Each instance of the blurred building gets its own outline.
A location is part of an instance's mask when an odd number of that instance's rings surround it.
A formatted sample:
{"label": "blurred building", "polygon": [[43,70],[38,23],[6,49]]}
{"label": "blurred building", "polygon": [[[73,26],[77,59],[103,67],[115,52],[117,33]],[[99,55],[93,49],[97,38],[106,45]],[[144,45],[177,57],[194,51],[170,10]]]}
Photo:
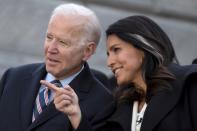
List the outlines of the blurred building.
{"label": "blurred building", "polygon": [[[171,39],[173,43],[179,60],[181,64],[186,65],[191,63],[193,59],[197,57],[197,7],[197,0],[69,0],[5,0],[7,1],[0,0],[0,76],[7,68],[29,63],[36,62],[43,62],[43,47],[45,34],[49,18],[52,11],[58,4],[63,3],[74,2],[80,4],[82,4],[95,11],[100,20],[102,25],[103,31],[107,28],[109,24],[121,18],[131,15],[138,14],[142,14],[150,17],[156,21],[167,33]],[[90,65],[94,68],[101,70],[109,75],[110,72],[106,65],[105,36],[104,32],[102,38],[95,54],[89,61]]]}

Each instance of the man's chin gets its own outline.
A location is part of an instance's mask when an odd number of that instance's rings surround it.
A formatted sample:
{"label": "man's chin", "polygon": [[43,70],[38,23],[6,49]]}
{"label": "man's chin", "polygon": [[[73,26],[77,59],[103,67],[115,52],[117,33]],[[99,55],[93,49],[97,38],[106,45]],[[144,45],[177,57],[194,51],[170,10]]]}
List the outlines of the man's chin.
{"label": "man's chin", "polygon": [[54,69],[54,67],[46,66],[46,70],[49,74],[50,73],[55,76],[55,74],[57,74]]}

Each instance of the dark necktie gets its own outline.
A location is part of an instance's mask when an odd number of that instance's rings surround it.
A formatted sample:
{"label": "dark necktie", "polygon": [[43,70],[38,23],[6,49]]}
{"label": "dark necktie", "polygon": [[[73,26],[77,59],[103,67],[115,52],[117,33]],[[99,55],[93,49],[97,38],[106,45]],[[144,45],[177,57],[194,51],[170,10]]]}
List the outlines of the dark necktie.
{"label": "dark necktie", "polygon": [[[38,94],[36,99],[35,104],[33,111],[32,123],[35,119],[36,119],[49,104],[50,103],[51,91],[52,90],[50,90],[46,87],[42,90],[40,90],[39,94]],[[56,85],[58,87],[62,87],[62,85],[59,80],[55,80],[51,81],[51,83]]]}

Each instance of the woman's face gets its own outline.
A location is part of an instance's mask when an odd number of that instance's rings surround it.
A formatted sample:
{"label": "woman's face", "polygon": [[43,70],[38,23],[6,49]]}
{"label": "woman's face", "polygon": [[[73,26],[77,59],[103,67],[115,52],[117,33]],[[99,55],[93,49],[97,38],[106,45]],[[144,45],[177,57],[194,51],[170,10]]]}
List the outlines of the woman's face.
{"label": "woman's face", "polygon": [[129,43],[122,40],[115,35],[114,36],[113,34],[108,36],[106,45],[107,47],[107,56],[108,54],[107,60],[107,64],[110,68],[114,74],[117,79],[117,82],[119,86],[122,86],[130,83],[133,82],[137,84],[142,80],[142,73],[141,68],[143,61],[144,56],[144,52],[132,46],[132,43]]}

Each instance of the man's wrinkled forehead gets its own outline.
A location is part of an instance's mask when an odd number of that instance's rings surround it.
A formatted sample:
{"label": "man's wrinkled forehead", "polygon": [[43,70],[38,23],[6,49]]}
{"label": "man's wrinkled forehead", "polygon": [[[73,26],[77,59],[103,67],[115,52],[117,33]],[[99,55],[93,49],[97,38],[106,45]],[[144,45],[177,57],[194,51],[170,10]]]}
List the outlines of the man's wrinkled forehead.
{"label": "man's wrinkled forehead", "polygon": [[84,30],[85,24],[87,24],[88,18],[84,17],[86,16],[74,15],[65,15],[67,16],[63,15],[59,14],[60,15],[55,15],[52,17],[51,18],[49,22],[49,24],[56,24],[59,22],[57,21],[62,21],[62,22],[66,28],[67,29],[67,33],[71,33],[70,34],[75,36],[75,35],[80,34],[85,31]]}

